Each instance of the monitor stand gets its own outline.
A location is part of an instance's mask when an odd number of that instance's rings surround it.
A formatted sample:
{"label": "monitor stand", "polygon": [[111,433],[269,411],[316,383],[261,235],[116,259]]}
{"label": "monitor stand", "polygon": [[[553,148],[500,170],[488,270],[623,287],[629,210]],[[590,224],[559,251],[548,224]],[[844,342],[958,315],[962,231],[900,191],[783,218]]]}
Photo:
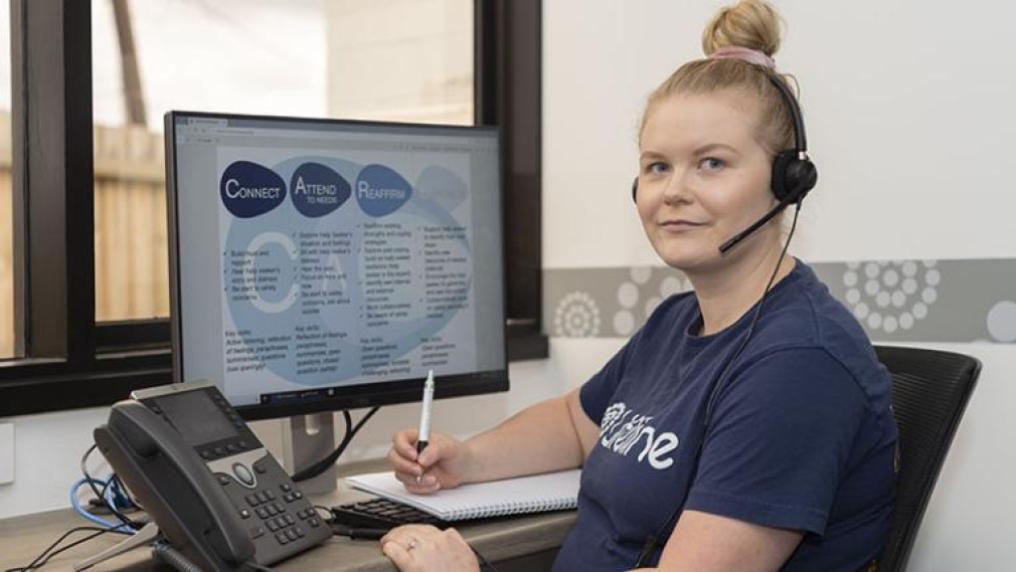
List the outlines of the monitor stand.
{"label": "monitor stand", "polygon": [[[300,415],[289,418],[288,423],[284,424],[283,437],[283,458],[284,466],[291,475],[298,471],[319,461],[333,452],[336,446],[334,423],[334,415],[331,411],[306,415]],[[337,468],[333,465],[320,475],[300,482],[299,486],[305,494],[326,494],[336,490]]]}

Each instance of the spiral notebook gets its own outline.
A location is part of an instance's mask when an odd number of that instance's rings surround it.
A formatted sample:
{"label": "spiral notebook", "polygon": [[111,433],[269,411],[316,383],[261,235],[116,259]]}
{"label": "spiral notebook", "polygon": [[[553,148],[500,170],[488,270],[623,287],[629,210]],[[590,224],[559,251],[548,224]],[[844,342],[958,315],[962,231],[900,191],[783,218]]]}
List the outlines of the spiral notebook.
{"label": "spiral notebook", "polygon": [[481,483],[472,483],[426,495],[417,495],[408,492],[391,471],[358,475],[345,478],[346,483],[354,488],[406,504],[447,521],[451,521],[576,508],[580,477],[580,469],[564,471]]}

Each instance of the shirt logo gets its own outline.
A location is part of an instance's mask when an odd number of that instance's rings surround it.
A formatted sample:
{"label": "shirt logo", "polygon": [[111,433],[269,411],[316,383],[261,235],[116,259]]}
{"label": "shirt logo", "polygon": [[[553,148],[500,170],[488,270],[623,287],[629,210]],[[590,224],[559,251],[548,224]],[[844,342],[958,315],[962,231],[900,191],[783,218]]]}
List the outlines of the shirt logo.
{"label": "shirt logo", "polygon": [[658,432],[650,423],[654,417],[635,413],[622,402],[616,402],[606,409],[601,421],[599,442],[602,447],[619,455],[626,456],[640,443],[644,443],[637,457],[638,462],[648,461],[650,466],[658,470],[666,469],[675,463],[673,457],[667,455],[677,448],[679,441],[678,436],[672,432]]}

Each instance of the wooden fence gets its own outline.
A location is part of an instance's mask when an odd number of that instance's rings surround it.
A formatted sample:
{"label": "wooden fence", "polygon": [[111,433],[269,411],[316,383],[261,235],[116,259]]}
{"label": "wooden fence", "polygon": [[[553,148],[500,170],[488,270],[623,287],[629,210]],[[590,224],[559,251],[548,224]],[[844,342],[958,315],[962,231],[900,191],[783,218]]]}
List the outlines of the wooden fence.
{"label": "wooden fence", "polygon": [[[163,142],[162,135],[135,127],[97,127],[95,131],[95,235],[96,319],[100,321],[168,316],[168,262]],[[0,112],[0,358],[12,356],[14,347],[13,313],[11,165],[9,115]]]}

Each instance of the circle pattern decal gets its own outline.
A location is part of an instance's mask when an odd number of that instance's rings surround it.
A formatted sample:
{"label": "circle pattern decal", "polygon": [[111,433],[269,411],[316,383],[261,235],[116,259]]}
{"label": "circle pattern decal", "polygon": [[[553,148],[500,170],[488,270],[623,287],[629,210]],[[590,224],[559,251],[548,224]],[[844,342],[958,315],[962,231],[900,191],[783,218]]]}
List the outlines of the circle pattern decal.
{"label": "circle pattern decal", "polygon": [[938,288],[942,277],[935,260],[894,260],[885,261],[849,262],[841,280],[846,288],[845,301],[852,311],[855,317],[871,330],[879,330],[889,333],[913,328],[917,320],[925,319],[929,307],[938,300]]}
{"label": "circle pattern decal", "polygon": [[600,324],[600,311],[592,297],[587,292],[575,291],[564,296],[559,303],[555,311],[554,325],[557,336],[570,337],[591,337],[599,334]]}
{"label": "circle pattern decal", "polygon": [[641,266],[639,267],[632,267],[629,272],[632,281],[640,285],[647,283],[651,277],[653,269],[649,266]]}
{"label": "circle pattern decal", "polygon": [[1016,342],[1016,302],[1008,300],[997,302],[990,310],[987,317],[987,327],[990,334],[995,341],[1007,343]]}

